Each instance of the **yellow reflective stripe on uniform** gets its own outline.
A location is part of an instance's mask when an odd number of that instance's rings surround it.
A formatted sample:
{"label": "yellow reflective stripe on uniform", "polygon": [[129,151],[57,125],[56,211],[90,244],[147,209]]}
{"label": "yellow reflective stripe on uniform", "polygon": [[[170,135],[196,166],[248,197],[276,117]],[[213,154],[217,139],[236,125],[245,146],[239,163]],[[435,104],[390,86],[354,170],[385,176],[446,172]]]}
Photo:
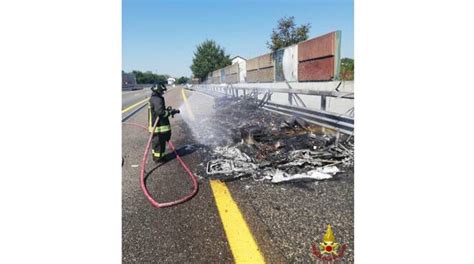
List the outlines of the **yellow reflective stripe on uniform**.
{"label": "yellow reflective stripe on uniform", "polygon": [[[159,126],[155,128],[155,133],[161,133],[171,131],[171,126],[169,125],[165,125],[163,126]],[[149,127],[149,131],[151,134],[152,130],[152,127]]]}
{"label": "yellow reflective stripe on uniform", "polygon": [[162,126],[156,127],[155,132],[167,132],[171,130],[171,129],[170,125],[166,125]]}
{"label": "yellow reflective stripe on uniform", "polygon": [[152,122],[151,105],[150,102],[148,102],[148,115],[149,120],[148,122],[149,130],[150,132],[153,125]]}
{"label": "yellow reflective stripe on uniform", "polygon": [[159,152],[155,152],[153,149],[152,151],[152,155],[155,157],[160,157],[163,155]]}

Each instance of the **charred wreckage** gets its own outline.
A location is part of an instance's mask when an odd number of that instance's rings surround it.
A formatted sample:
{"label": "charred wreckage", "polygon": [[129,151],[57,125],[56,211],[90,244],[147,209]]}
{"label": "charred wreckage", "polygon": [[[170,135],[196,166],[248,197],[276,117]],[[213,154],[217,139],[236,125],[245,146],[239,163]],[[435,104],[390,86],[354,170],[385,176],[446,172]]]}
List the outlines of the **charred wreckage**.
{"label": "charred wreckage", "polygon": [[341,171],[353,171],[354,153],[354,139],[352,135],[343,134],[333,130],[325,129],[317,125],[310,124],[302,119],[294,116],[287,117],[261,109],[262,102],[253,98],[237,98],[219,97],[215,99],[215,115],[201,122],[202,127],[199,128],[201,136],[212,137],[208,142],[214,142],[205,149],[207,153],[205,162],[201,163],[198,173],[200,177],[230,180],[246,177],[251,177],[255,180],[276,183],[292,181],[329,179]]}

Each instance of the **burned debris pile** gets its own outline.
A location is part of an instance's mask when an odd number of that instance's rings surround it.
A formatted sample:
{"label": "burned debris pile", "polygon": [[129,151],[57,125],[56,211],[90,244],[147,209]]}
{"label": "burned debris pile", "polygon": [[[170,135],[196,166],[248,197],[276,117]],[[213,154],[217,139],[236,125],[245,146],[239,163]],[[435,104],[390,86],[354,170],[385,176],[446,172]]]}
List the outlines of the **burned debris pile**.
{"label": "burned debris pile", "polygon": [[199,174],[205,177],[229,180],[244,177],[252,177],[256,180],[266,180],[276,183],[297,180],[319,180],[331,178],[340,171],[347,169],[352,170],[353,164],[353,137],[324,129],[319,126],[310,124],[297,117],[287,117],[261,109],[258,101],[254,99],[235,98],[216,98],[215,105],[215,114],[212,119],[202,123],[201,136],[210,137],[208,160],[203,163]]}

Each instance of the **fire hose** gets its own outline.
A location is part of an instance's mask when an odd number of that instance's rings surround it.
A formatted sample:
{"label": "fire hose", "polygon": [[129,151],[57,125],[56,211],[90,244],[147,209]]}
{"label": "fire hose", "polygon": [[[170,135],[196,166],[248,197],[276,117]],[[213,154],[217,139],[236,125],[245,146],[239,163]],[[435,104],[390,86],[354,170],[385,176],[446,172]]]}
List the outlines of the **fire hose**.
{"label": "fire hose", "polygon": [[[146,186],[145,179],[145,167],[147,163],[148,156],[151,145],[153,134],[158,123],[159,118],[157,118],[150,133],[145,149],[143,157],[141,162],[140,173],[140,182],[141,188],[143,192],[148,200],[154,207],[159,208],[170,207],[175,205],[180,204],[189,200],[194,196],[195,196],[198,190],[198,183],[196,178],[192,172],[186,164],[178,154],[174,146],[171,141],[168,141],[168,146],[174,153],[179,162],[183,168],[187,173],[193,184],[193,190],[188,194],[183,197],[178,199],[174,201],[164,202],[161,203],[155,200],[150,194]],[[146,131],[148,131],[147,127],[140,124],[134,123],[125,122],[121,124],[134,126],[142,128]]]}

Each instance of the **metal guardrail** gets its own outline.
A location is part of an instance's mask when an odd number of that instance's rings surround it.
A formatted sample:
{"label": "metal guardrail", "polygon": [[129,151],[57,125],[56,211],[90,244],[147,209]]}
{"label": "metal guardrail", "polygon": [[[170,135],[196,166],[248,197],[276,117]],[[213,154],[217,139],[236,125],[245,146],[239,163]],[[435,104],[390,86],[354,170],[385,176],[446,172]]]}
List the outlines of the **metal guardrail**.
{"label": "metal guardrail", "polygon": [[[193,85],[191,89],[217,97],[223,96],[242,97],[249,97],[258,99],[258,95],[264,94],[261,100],[261,108],[281,114],[289,116],[297,116],[309,122],[340,131],[341,132],[352,135],[354,132],[354,120],[352,116],[347,115],[349,111],[345,113],[341,114],[325,111],[326,107],[326,97],[342,98],[347,99],[354,99],[354,93],[343,93],[335,91],[321,91],[305,89],[289,89],[273,88],[251,87],[237,87],[230,85]],[[303,101],[299,98],[298,94],[317,96],[321,96],[321,110],[306,107]],[[289,94],[290,104],[292,99],[299,106],[291,105],[278,104],[270,101],[272,93],[284,93]]]}
{"label": "metal guardrail", "polygon": [[231,84],[225,86],[221,85],[199,84],[201,85],[192,85],[196,87],[201,87],[205,89],[209,89],[214,91],[223,92],[227,94],[233,93],[235,92],[238,96],[239,90],[243,90],[244,95],[246,91],[256,91],[265,92],[270,91],[274,93],[282,93],[297,94],[312,95],[326,97],[333,97],[349,99],[354,99],[354,93],[346,93],[334,91],[322,91],[306,89],[299,89],[273,88],[251,87],[238,87]]}

